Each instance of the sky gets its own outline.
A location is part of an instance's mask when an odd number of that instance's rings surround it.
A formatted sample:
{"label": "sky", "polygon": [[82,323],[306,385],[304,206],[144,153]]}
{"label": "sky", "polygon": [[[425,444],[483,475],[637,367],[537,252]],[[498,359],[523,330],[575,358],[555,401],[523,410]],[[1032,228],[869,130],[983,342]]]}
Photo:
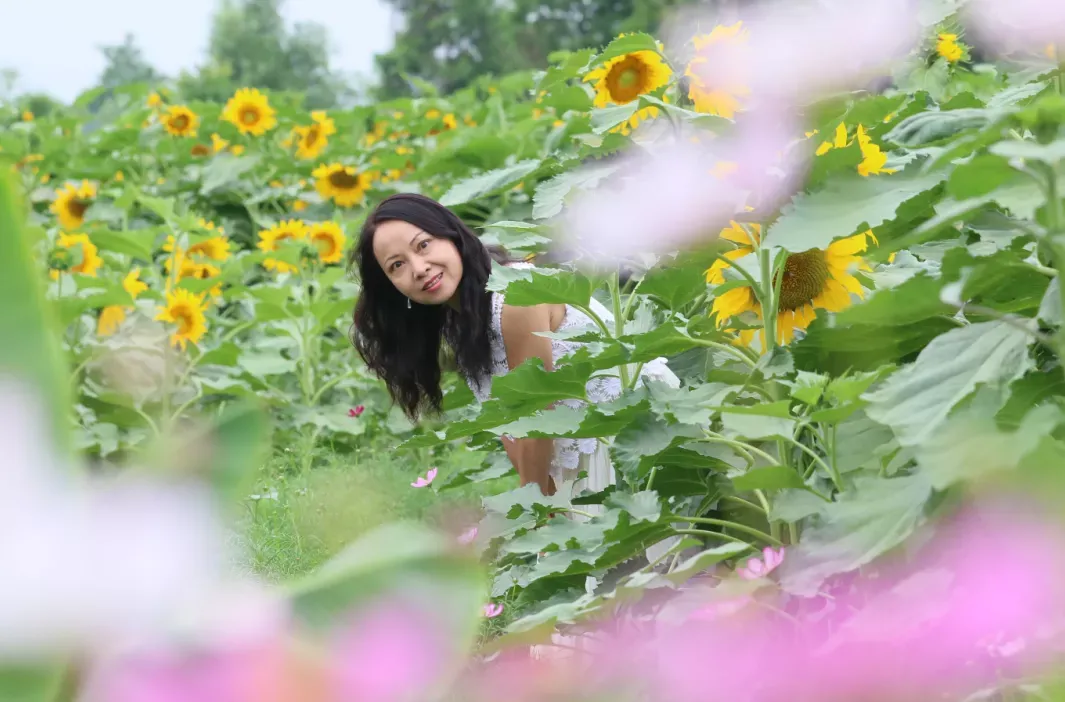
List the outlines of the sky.
{"label": "sky", "polygon": [[[94,84],[105,66],[99,45],[121,44],[126,33],[133,33],[147,60],[166,75],[174,76],[203,62],[213,13],[220,0],[182,0],[175,2],[145,0],[0,0],[0,69],[13,68],[19,72],[17,92],[43,91],[67,102]],[[341,71],[372,76],[374,55],[388,50],[393,43],[393,11],[381,0],[286,0],[282,12],[289,22],[313,20],[324,24],[329,30],[333,48],[332,66]]]}

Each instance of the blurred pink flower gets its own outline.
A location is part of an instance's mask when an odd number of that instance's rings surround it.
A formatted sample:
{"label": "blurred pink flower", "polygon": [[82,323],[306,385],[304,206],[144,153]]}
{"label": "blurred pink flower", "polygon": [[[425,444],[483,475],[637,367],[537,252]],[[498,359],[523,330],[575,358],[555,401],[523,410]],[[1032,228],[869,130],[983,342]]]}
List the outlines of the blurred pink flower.
{"label": "blurred pink flower", "polygon": [[333,651],[335,687],[339,700],[357,700],[361,702],[405,702],[426,699],[428,690],[438,682],[456,654],[449,638],[432,612],[420,606],[401,602],[375,605],[364,614],[352,618],[350,623],[334,642]]}
{"label": "blurred pink flower", "polygon": [[[740,11],[747,40],[706,42],[696,55],[706,60],[697,61],[692,68],[707,91],[734,91],[734,86],[743,86],[748,92],[743,101],[775,112],[810,103],[833,91],[861,87],[870,79],[889,74],[893,62],[903,59],[920,41],[920,28],[912,2],[908,0],[864,0],[860,2],[785,3],[779,2]],[[674,38],[671,44],[683,44],[690,40],[691,21],[688,17],[683,25],[669,32]],[[699,26],[714,26],[713,17],[698,19]]]}
{"label": "blurred pink flower", "polygon": [[[67,458],[54,455],[37,398],[23,389],[4,382],[0,384],[0,490],[0,533],[18,538],[0,538],[0,560],[5,566],[0,582],[0,659],[25,659],[80,650],[95,650],[119,641],[162,636],[181,618],[206,610],[225,587],[236,582],[225,570],[224,533],[208,486],[186,480],[150,480],[135,469],[109,479],[91,475]],[[224,623],[224,612],[217,621],[205,622],[197,616],[196,626]]]}
{"label": "blurred pink flower", "polygon": [[1065,607],[1058,584],[1065,573],[1065,543],[1056,524],[1032,518],[1025,510],[999,504],[971,510],[936,527],[937,533],[907,565],[882,568],[877,579],[855,579],[853,589],[833,599],[829,623],[782,615],[772,607],[753,608],[742,617],[701,621],[693,617],[680,626],[662,629],[654,640],[634,636],[623,648],[627,657],[656,650],[659,662],[650,685],[662,698],[678,702],[714,700],[756,700],[769,702],[817,699],[826,702],[872,699],[928,699],[945,694],[961,696],[995,680],[994,657],[999,651],[988,643],[1022,641],[1006,650],[1023,663],[1032,663],[1049,654],[1050,642],[1035,635],[1049,623],[1062,623]]}
{"label": "blurred pink flower", "polygon": [[1048,44],[1065,45],[1065,3],[1055,0],[970,0],[965,17],[965,23],[970,28],[972,40],[1003,54],[1019,51],[1031,54],[1043,54]]}
{"label": "blurred pink flower", "polygon": [[493,603],[490,602],[484,605],[483,609],[483,613],[486,618],[494,618],[498,616],[503,612],[504,608],[503,604]]}
{"label": "blurred pink flower", "polygon": [[679,141],[647,151],[637,148],[619,157],[620,170],[595,190],[580,192],[562,215],[558,228],[562,247],[608,265],[640,253],[661,254],[684,247],[717,232],[750,203],[771,211],[796,191],[805,167],[804,154],[788,147],[802,138],[801,131],[778,116],[748,114],[733,132],[706,144]]}
{"label": "blurred pink flower", "polygon": [[478,526],[473,526],[465,531],[457,537],[458,544],[467,545],[471,544],[476,538],[478,534]]}
{"label": "blurred pink flower", "polygon": [[235,702],[264,702],[272,697],[283,683],[284,649],[270,641],[226,649],[199,650],[193,653],[173,650],[161,651],[144,651],[111,659],[96,668],[89,677],[80,698],[84,702]]}
{"label": "blurred pink flower", "polygon": [[357,418],[365,411],[365,407],[362,405],[358,405],[354,408],[350,409],[348,413],[349,417]]}
{"label": "blurred pink flower", "polygon": [[766,546],[763,550],[763,558],[760,559],[756,557],[748,560],[745,567],[740,567],[736,569],[737,574],[742,578],[748,580],[754,580],[765,577],[782,563],[784,559],[784,548],[776,549]]}
{"label": "blurred pink flower", "polygon": [[429,486],[434,481],[438,471],[438,468],[432,467],[424,477],[418,477],[415,481],[411,483],[411,486],[417,488],[421,488]]}

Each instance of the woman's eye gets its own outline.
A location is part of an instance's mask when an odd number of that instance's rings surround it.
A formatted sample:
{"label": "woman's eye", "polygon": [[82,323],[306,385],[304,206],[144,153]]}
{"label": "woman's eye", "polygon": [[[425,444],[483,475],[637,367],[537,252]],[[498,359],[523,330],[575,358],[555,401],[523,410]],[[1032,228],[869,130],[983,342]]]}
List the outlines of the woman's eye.
{"label": "woman's eye", "polygon": [[390,265],[390,269],[394,271],[395,269],[396,271],[400,265],[401,267],[402,261],[395,261]]}
{"label": "woman's eye", "polygon": [[421,249],[427,248],[431,240],[425,239],[427,240],[423,240],[418,244],[418,248]]}

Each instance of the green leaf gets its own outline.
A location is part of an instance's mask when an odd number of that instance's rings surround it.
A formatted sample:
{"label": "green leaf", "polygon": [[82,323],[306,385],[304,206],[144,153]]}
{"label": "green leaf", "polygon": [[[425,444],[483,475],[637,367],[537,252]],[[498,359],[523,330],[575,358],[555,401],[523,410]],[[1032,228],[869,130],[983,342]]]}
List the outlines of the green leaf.
{"label": "green leaf", "polygon": [[537,87],[539,91],[548,91],[558,84],[563,83],[575,77],[584,69],[595,54],[594,49],[583,49],[568,54],[557,65],[551,66],[540,80]]}
{"label": "green leaf", "polygon": [[751,414],[737,414],[729,412],[721,415],[722,422],[726,435],[750,439],[762,439],[791,436],[794,428],[794,420],[781,418],[776,416]]}
{"label": "green leaf", "polygon": [[783,209],[781,216],[768,232],[765,241],[767,245],[780,247],[792,252],[801,252],[813,248],[827,249],[828,245],[836,239],[854,234],[862,229],[875,228],[894,218],[899,208],[909,201],[935,188],[946,176],[942,173],[912,173],[908,170],[902,173],[864,178],[853,174],[831,180],[824,189],[810,194],[801,194]]}
{"label": "green leaf", "polygon": [[45,298],[40,272],[32,252],[32,242],[24,225],[26,214],[20,195],[6,169],[0,168],[0,302],[0,340],[0,376],[6,375],[26,384],[34,399],[41,406],[31,409],[43,412],[50,423],[47,432],[50,443],[65,453],[71,446],[68,414],[70,410],[70,383],[63,354],[59,344],[61,336],[57,322],[57,311]]}
{"label": "green leaf", "polygon": [[920,443],[936,431],[954,407],[981,384],[1005,385],[1023,375],[1033,365],[1027,354],[1030,337],[1023,331],[998,321],[975,324],[949,331],[930,342],[913,364],[898,371],[886,380],[880,388],[864,397],[870,404],[865,411],[872,419],[892,427],[902,446],[912,446]]}
{"label": "green leaf", "polygon": [[585,112],[592,109],[592,99],[583,87],[575,85],[558,85],[548,91],[547,95],[542,99],[542,104],[547,107],[554,108],[560,115],[570,110],[574,111]]}
{"label": "green leaf", "polygon": [[297,362],[277,354],[263,353],[252,353],[246,352],[240,356],[237,362],[240,367],[249,374],[257,377],[283,374],[295,371]]}
{"label": "green leaf", "polygon": [[210,195],[222,190],[230,188],[239,181],[240,177],[254,169],[258,164],[260,159],[259,155],[236,156],[226,153],[221,153],[214,157],[203,169],[203,181],[200,191],[200,195]]}
{"label": "green leaf", "polygon": [[894,287],[876,290],[866,301],[847,308],[836,314],[835,322],[837,326],[863,325],[886,326],[898,326],[953,313],[955,309],[940,300],[940,293],[944,281],[920,272],[908,280]]}
{"label": "green leaf", "polygon": [[541,359],[535,358],[526,361],[506,374],[494,378],[492,382],[492,397],[507,401],[513,404],[545,406],[560,399],[585,399],[586,395],[585,387],[590,370],[586,364],[570,365],[561,366],[550,372],[544,370]]}
{"label": "green leaf", "polygon": [[908,148],[918,148],[951,137],[965,130],[985,127],[997,116],[994,111],[982,108],[964,108],[944,111],[924,111],[911,116],[901,121],[885,136],[885,140]]}
{"label": "green leaf", "polygon": [[942,490],[957,482],[974,479],[990,473],[1014,469],[1061,423],[1061,409],[1051,405],[1042,405],[1029,412],[1014,432],[1003,432],[999,430],[993,417],[979,406],[952,418],[917,449],[917,464],[935,489]]}
{"label": "green leaf", "polygon": [[611,130],[621,124],[627,122],[639,108],[639,101],[633,101],[620,105],[612,105],[607,107],[591,110],[591,126],[594,134],[602,134]]}
{"label": "green leaf", "polygon": [[67,672],[63,666],[38,667],[6,665],[0,668],[0,698],[8,702],[53,702],[59,698]]}
{"label": "green leaf", "polygon": [[448,207],[463,204],[493,194],[515,184],[539,168],[541,162],[537,159],[527,159],[508,167],[492,170],[456,183],[441,197],[440,203]]}
{"label": "green leaf", "polygon": [[960,199],[983,196],[993,191],[1014,177],[1016,173],[1009,165],[1008,161],[1000,155],[990,154],[983,154],[977,156],[970,161],[955,168],[947,183],[946,190],[949,195],[955,198]]}
{"label": "green leaf", "polygon": [[505,304],[515,306],[530,306],[540,304],[562,304],[587,306],[596,286],[595,281],[578,272],[566,271],[554,269],[522,269],[510,268],[493,262],[492,273],[487,284],[487,290],[504,293]]}
{"label": "green leaf", "polygon": [[103,231],[93,232],[91,239],[101,250],[106,250],[124,254],[145,262],[151,262],[153,253],[154,241],[158,233],[156,228],[140,230],[130,230],[119,232]]}
{"label": "green leaf", "polygon": [[702,435],[700,431],[687,425],[679,424],[670,425],[656,418],[648,421],[634,422],[618,433],[611,448],[612,455],[616,458],[616,467],[629,475],[642,475],[658,462],[659,455],[671,447]]}
{"label": "green leaf", "polygon": [[856,370],[873,370],[885,364],[906,360],[923,348],[932,340],[945,332],[956,328],[956,324],[945,318],[936,317],[894,326],[858,324],[840,328],[831,326],[830,321],[819,317],[809,328],[805,337],[791,347],[797,368],[833,374],[840,374]]}
{"label": "green leaf", "polygon": [[615,492],[608,497],[606,502],[609,506],[616,507],[628,513],[634,522],[657,521],[661,515],[661,505],[657,492],[653,491],[643,491],[635,493]]}
{"label": "green leaf", "polygon": [[645,276],[640,284],[640,293],[655,298],[673,310],[679,310],[691,304],[698,295],[706,290],[705,272],[712,262],[705,260],[701,257],[690,256],[681,258],[679,261],[653,269]]}
{"label": "green leaf", "polygon": [[992,145],[989,150],[991,153],[1007,159],[1020,159],[1028,161],[1039,161],[1053,166],[1065,158],[1065,139],[1059,139],[1047,144],[1042,144],[1036,141],[1022,140],[1003,141]]}
{"label": "green leaf", "polygon": [[865,413],[853,413],[846,420],[839,423],[835,429],[835,466],[841,474],[866,469],[875,469],[879,471],[882,459],[897,449],[898,445],[890,428],[869,418]]}
{"label": "green leaf", "polygon": [[932,487],[922,475],[897,478],[863,478],[855,481],[854,488],[843,493],[838,502],[824,506],[820,521],[804,530],[801,542],[789,550],[787,559],[781,569],[781,586],[790,593],[801,596],[813,596],[828,577],[857,569],[905,541],[921,521],[925,503],[931,494]]}
{"label": "green leaf", "polygon": [[537,437],[559,437],[570,436],[573,431],[581,426],[587,412],[587,408],[576,409],[563,405],[538,412],[535,414],[495,428],[493,432],[501,435],[505,434],[514,438]]}
{"label": "green leaf", "polygon": [[794,523],[800,520],[820,513],[831,503],[804,489],[786,489],[776,494],[772,502],[769,517],[772,521],[781,521],[789,523]]}
{"label": "green leaf", "polygon": [[207,474],[217,494],[225,501],[233,505],[244,499],[257,476],[257,471],[269,459],[271,431],[269,419],[260,407],[248,401],[225,406],[223,413],[205,433],[194,440],[202,446],[210,447]]}
{"label": "green leaf", "polygon": [[778,490],[790,488],[806,489],[805,483],[797,471],[782,465],[773,465],[754,468],[740,475],[732,476],[731,481],[737,491],[742,492],[757,490]]}
{"label": "green leaf", "polygon": [[829,381],[829,377],[818,374],[799,370],[794,381],[789,382],[791,389],[790,395],[795,399],[808,405],[816,405],[824,392]]}
{"label": "green leaf", "polygon": [[596,58],[593,65],[599,65],[619,56],[640,51],[651,51],[659,54],[659,48],[656,39],[648,33],[635,32],[613,39]]}
{"label": "green leaf", "polygon": [[398,523],[380,527],[353,542],[309,576],[302,578],[289,588],[292,611],[302,623],[324,633],[334,628],[355,610],[377,607],[400,594],[411,598],[412,602],[432,602],[432,609],[448,632],[448,639],[460,650],[471,644],[479,623],[479,613],[484,601],[484,576],[477,564],[454,547],[451,539],[416,524]]}
{"label": "green leaf", "polygon": [[532,214],[533,218],[538,219],[553,217],[561,212],[566,198],[574,188],[584,189],[593,188],[602,180],[616,171],[619,166],[610,164],[599,164],[562,173],[540,184],[535,192]]}
{"label": "green leaf", "polygon": [[722,561],[734,558],[750,550],[749,546],[730,542],[714,548],[702,551],[687,559],[682,562],[663,576],[675,585],[682,585],[695,576],[705,571],[712,566]]}

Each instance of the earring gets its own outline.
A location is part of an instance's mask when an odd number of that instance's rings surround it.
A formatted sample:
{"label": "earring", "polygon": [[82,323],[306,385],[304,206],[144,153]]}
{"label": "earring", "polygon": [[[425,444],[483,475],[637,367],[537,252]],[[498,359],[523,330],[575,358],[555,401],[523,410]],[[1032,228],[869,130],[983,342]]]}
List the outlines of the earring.
{"label": "earring", "polygon": [[411,309],[412,307],[411,301],[409,297],[407,299],[407,309]]}

